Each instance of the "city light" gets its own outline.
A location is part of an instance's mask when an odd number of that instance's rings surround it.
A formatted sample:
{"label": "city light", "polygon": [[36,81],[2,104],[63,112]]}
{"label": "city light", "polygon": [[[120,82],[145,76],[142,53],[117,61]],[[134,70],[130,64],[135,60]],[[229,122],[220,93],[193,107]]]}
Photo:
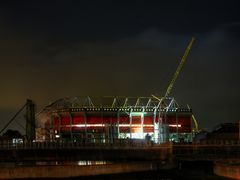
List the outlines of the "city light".
{"label": "city light", "polygon": [[181,124],[169,124],[170,127],[181,127]]}

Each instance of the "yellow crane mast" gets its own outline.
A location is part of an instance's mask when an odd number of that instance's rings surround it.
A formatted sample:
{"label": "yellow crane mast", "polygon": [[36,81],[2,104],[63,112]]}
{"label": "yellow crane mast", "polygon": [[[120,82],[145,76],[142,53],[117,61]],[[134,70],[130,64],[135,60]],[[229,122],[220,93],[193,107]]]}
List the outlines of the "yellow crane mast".
{"label": "yellow crane mast", "polygon": [[193,36],[192,38],[186,49],[182,58],[172,79],[167,89],[164,97],[168,97],[172,90],[173,86],[175,82],[178,77],[178,76],[182,69],[184,64],[185,64],[187,57],[190,51],[194,41],[195,41],[195,39]]}
{"label": "yellow crane mast", "polygon": [[[185,63],[189,53],[195,40],[195,39],[193,36],[187,47],[185,50],[183,57],[182,57],[180,62],[178,66],[170,83],[168,86],[168,87],[164,96],[165,97],[158,97],[154,95],[151,96],[153,97],[161,102],[164,99],[169,96],[171,92],[175,82],[177,79],[183,67],[183,66]],[[195,128],[197,132],[198,130],[198,124],[196,119],[194,115],[192,113],[192,118],[195,125]]]}

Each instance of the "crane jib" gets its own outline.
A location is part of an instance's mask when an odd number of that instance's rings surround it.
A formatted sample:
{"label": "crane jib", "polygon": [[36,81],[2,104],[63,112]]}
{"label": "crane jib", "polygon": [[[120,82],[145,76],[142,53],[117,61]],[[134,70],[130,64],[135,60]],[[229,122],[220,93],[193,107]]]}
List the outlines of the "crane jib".
{"label": "crane jib", "polygon": [[172,90],[173,86],[175,82],[178,77],[179,74],[182,69],[183,66],[186,61],[188,55],[191,49],[192,45],[195,40],[195,39],[193,36],[192,38],[186,49],[182,58],[178,66],[176,71],[175,72],[173,77],[168,87],[164,97],[168,97]]}

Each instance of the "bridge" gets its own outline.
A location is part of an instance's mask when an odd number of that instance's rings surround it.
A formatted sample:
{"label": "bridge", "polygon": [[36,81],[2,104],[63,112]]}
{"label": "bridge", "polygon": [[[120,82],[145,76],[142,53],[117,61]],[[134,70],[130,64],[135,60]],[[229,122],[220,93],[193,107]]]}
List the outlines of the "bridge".
{"label": "bridge", "polygon": [[55,142],[34,142],[18,144],[0,144],[0,160],[3,161],[45,161],[53,161],[76,160],[98,160],[113,161],[130,160],[144,160],[151,161],[155,160],[162,161],[172,161],[173,158],[177,161],[214,161],[224,159],[240,159],[240,143],[236,144],[178,144],[166,143],[161,145],[157,144],[142,142],[136,142],[129,140],[116,143],[89,143],[77,142],[75,143],[71,142],[67,143]]}
{"label": "bridge", "polygon": [[65,161],[92,160],[115,161],[119,161],[126,160],[130,161],[137,160],[144,160],[151,161],[155,160],[162,161],[171,161],[172,157],[172,145],[168,143],[160,145],[156,145],[141,143],[136,143],[132,141],[124,141],[112,144],[108,143],[102,144],[104,143],[83,143],[79,142],[73,143],[49,142],[36,142],[17,144],[0,144],[0,160],[3,161],[42,161]]}
{"label": "bridge", "polygon": [[[112,144],[82,143],[40,142],[36,142],[17,144],[0,144],[0,164],[2,164],[0,171],[0,178],[6,178],[10,179],[19,178],[38,178],[65,177],[98,175],[103,174],[121,173],[147,171],[157,171],[161,169],[171,169],[185,163],[186,161],[195,164],[195,162],[204,161],[208,164],[210,162],[217,162],[225,159],[227,163],[231,159],[240,160],[240,144],[177,144],[167,143],[159,145],[151,143],[138,143],[131,141],[126,142],[121,142]],[[85,162],[95,161],[102,162],[108,162],[111,164],[96,165],[98,164],[78,166],[80,164],[70,164],[68,163]],[[214,171],[219,172],[219,167],[214,167]],[[31,166],[23,166],[26,164],[31,164]],[[45,163],[44,166],[38,164],[40,163]],[[57,167],[50,163],[56,163]],[[4,166],[7,162],[8,166]],[[25,173],[30,171],[33,173]]]}

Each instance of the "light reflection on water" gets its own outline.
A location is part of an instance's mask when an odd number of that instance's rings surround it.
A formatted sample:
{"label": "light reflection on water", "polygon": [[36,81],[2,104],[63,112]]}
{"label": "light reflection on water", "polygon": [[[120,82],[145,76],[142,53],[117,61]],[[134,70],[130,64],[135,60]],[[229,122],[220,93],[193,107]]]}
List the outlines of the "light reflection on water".
{"label": "light reflection on water", "polygon": [[111,162],[107,161],[35,161],[37,162],[31,161],[28,161],[24,162],[0,162],[0,167],[8,167],[25,166],[53,166],[62,165],[60,166],[69,165],[85,166],[92,165],[101,165],[112,164]]}
{"label": "light reflection on water", "polygon": [[110,164],[110,162],[104,161],[78,161],[77,163],[79,166],[84,165],[101,165]]}
{"label": "light reflection on water", "polygon": [[93,165],[101,165],[110,164],[110,162],[104,161],[37,161],[39,162],[35,162],[36,167],[37,166],[52,165],[76,165],[80,166]]}

